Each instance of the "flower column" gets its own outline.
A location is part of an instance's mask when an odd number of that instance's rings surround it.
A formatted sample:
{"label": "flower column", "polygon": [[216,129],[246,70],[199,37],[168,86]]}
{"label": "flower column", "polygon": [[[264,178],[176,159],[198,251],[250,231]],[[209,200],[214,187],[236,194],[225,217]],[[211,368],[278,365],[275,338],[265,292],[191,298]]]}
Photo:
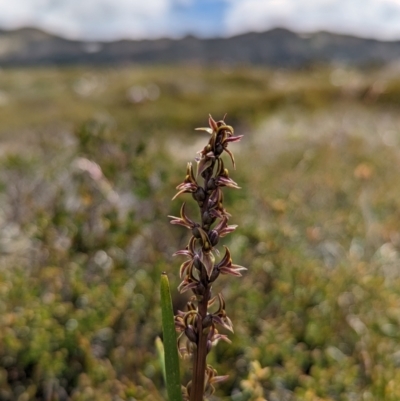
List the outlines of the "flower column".
{"label": "flower column", "polygon": [[[221,293],[211,299],[211,290],[212,284],[220,274],[228,274],[241,277],[241,272],[247,268],[233,264],[229,249],[225,247],[225,254],[217,264],[214,255],[219,253],[216,247],[220,239],[236,229],[237,225],[228,225],[229,214],[223,206],[223,193],[221,188],[226,187],[238,189],[238,185],[231,179],[221,157],[224,151],[230,156],[234,169],[235,163],[233,155],[228,149],[228,143],[239,141],[242,136],[234,136],[233,128],[225,124],[224,120],[216,122],[209,116],[209,128],[201,128],[197,129],[208,132],[211,136],[206,146],[199,152],[200,156],[197,160],[197,173],[195,177],[192,164],[188,162],[185,180],[177,186],[178,192],[173,199],[184,193],[191,193],[199,208],[201,218],[201,222],[196,222],[187,216],[184,202],[181,208],[180,217],[171,216],[171,223],[181,225],[191,230],[191,237],[188,244],[184,250],[177,251],[174,255],[182,255],[188,258],[180,267],[180,276],[182,280],[178,288],[181,293],[190,290],[195,294],[188,303],[186,311],[179,311],[175,319],[176,327],[179,333],[178,344],[181,355],[193,355],[193,372],[192,379],[185,388],[184,396],[191,401],[202,401],[205,395],[213,394],[214,388],[212,384],[224,380],[227,376],[217,376],[216,371],[206,364],[206,358],[212,346],[220,340],[230,341],[227,336],[219,333],[216,326],[221,326],[233,332],[232,323],[225,311],[225,302]],[[209,308],[214,304],[217,304],[214,312],[210,312]],[[202,186],[198,182],[198,177],[202,177]]]}

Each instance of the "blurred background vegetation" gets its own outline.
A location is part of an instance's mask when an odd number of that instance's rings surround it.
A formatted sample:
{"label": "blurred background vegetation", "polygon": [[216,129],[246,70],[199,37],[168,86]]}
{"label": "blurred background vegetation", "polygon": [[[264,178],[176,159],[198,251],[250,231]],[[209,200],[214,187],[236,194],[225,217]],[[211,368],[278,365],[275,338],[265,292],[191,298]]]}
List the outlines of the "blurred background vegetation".
{"label": "blurred background vegetation", "polygon": [[[187,244],[187,232],[169,225],[167,214],[177,215],[181,201],[170,202],[176,186],[184,178],[186,167],[208,139],[193,128],[206,125],[209,112],[218,120],[228,113],[226,120],[244,139],[231,147],[237,159],[237,170],[229,174],[243,189],[226,191],[226,206],[239,230],[226,238],[236,263],[249,267],[243,279],[223,278],[216,285],[224,294],[235,331],[231,344],[219,343],[209,358],[220,374],[229,374],[229,380],[218,387],[214,400],[253,401],[398,401],[400,397],[400,188],[400,69],[394,65],[365,69],[336,66],[293,70],[241,67],[63,67],[0,69],[0,400],[90,401],[154,401],[167,399],[154,339],[160,335],[159,279],[161,271],[167,271],[174,290],[179,283],[178,270],[181,262],[170,255]],[[188,297],[174,292],[175,309],[183,308]],[[187,380],[190,365],[183,363],[182,375]]]}

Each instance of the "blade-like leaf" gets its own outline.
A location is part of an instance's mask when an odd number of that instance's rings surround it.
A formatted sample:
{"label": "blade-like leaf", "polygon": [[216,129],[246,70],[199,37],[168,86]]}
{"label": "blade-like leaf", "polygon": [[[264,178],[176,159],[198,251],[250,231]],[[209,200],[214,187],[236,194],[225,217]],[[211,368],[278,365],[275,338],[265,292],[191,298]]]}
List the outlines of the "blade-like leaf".
{"label": "blade-like leaf", "polygon": [[155,341],[156,350],[159,360],[161,368],[164,381],[165,385],[166,384],[166,380],[165,361],[165,355],[164,346],[160,337],[157,337]]}
{"label": "blade-like leaf", "polygon": [[161,276],[161,299],[162,315],[163,337],[164,341],[165,363],[166,379],[168,396],[170,401],[182,401],[182,396],[180,380],[180,376],[179,359],[177,345],[177,341],[172,303],[168,278],[165,272]]}

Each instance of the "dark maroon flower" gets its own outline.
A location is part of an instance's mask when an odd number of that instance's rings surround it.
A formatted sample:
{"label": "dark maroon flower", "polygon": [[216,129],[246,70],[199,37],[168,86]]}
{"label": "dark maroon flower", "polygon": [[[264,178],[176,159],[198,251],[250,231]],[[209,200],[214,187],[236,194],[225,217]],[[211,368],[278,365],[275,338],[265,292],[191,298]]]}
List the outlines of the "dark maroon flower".
{"label": "dark maroon flower", "polygon": [[189,162],[187,166],[187,171],[185,179],[182,183],[177,186],[178,192],[172,199],[173,200],[178,196],[183,193],[194,193],[197,191],[198,187],[193,171],[192,163]]}
{"label": "dark maroon flower", "polygon": [[232,180],[229,176],[229,174],[228,169],[224,168],[224,165],[222,159],[218,159],[218,168],[215,180],[215,185],[219,186],[220,187],[224,187],[222,186],[238,189],[240,189],[236,182]]}
{"label": "dark maroon flower", "polygon": [[209,124],[210,128],[197,128],[196,130],[208,132],[211,136],[211,137],[208,143],[199,153],[201,157],[197,159],[198,165],[197,175],[199,175],[206,169],[211,166],[214,160],[220,156],[223,151],[227,152],[231,159],[234,169],[235,167],[235,161],[232,153],[227,147],[230,142],[239,142],[244,135],[236,136],[233,135],[234,131],[232,127],[225,124],[224,120],[217,122],[209,115]]}
{"label": "dark maroon flower", "polygon": [[235,276],[240,277],[243,275],[239,272],[244,271],[248,269],[244,267],[239,265],[233,264],[232,261],[231,255],[229,249],[225,246],[224,245],[225,250],[225,254],[221,261],[216,265],[216,268],[219,269],[220,273],[223,274],[229,274]]}
{"label": "dark maroon flower", "polygon": [[170,222],[171,224],[175,224],[183,226],[187,228],[192,229],[197,226],[199,225],[196,223],[187,216],[185,212],[185,203],[183,203],[180,210],[180,217],[171,216],[167,216],[172,219]]}

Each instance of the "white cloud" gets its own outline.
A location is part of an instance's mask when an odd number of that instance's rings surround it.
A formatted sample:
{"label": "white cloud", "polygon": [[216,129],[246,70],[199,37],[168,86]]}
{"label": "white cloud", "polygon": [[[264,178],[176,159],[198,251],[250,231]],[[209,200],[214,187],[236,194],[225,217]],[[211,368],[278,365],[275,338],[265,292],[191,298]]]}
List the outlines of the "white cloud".
{"label": "white cloud", "polygon": [[359,35],[367,37],[377,37],[383,39],[400,39],[400,0],[306,0],[302,1],[296,0],[226,0],[229,4],[228,10],[225,16],[225,34],[230,35],[250,31],[263,31],[275,27],[284,26],[295,30],[309,32],[319,30],[325,30]]}
{"label": "white cloud", "polygon": [[0,0],[0,27],[13,28],[23,26],[35,26],[73,38],[85,37],[90,38],[104,38],[108,39],[126,37],[148,37],[164,35],[172,33],[168,26],[168,14],[173,4],[172,0],[84,0],[80,1],[74,0]]}
{"label": "white cloud", "polygon": [[[72,38],[100,39],[135,38],[151,38],[163,36],[178,36],[184,33],[206,34],[209,30],[220,35],[230,35],[250,31],[262,31],[275,27],[282,26],[301,31],[327,30],[385,39],[400,39],[400,0],[216,0],[204,2],[204,9],[208,11],[210,16],[206,22],[197,15],[203,0],[10,0],[0,0],[0,28],[14,28],[24,26],[34,26]],[[223,20],[213,20],[212,3],[223,15]],[[191,7],[195,10],[192,14],[185,14]]]}

